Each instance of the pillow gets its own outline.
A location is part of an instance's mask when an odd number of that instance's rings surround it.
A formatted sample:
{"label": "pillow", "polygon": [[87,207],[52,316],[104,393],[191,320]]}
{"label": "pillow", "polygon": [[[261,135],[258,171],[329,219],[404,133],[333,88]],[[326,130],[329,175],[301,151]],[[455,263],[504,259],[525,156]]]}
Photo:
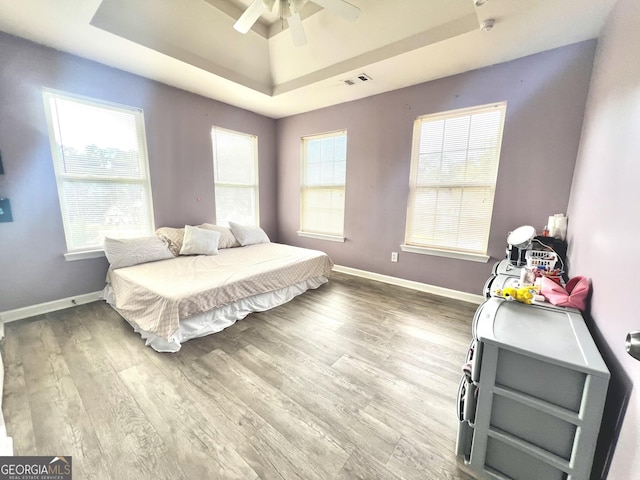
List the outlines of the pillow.
{"label": "pillow", "polygon": [[241,245],[231,231],[229,227],[210,224],[206,223],[199,225],[199,228],[218,231],[220,233],[220,237],[218,247],[219,249],[223,249],[237,247]]}
{"label": "pillow", "polygon": [[185,226],[185,230],[184,241],[180,251],[180,255],[218,255],[218,245],[220,236],[220,232],[189,226]]}
{"label": "pillow", "polygon": [[185,232],[184,228],[161,227],[154,232],[159,236],[167,241],[170,249],[174,256],[178,256],[183,243],[184,236]]}
{"label": "pillow", "polygon": [[572,278],[567,282],[566,287],[563,287],[547,277],[542,277],[541,290],[541,294],[552,304],[557,306],[572,307],[581,310],[585,310],[586,304],[586,300],[590,290],[590,280],[583,276],[577,276]]}
{"label": "pillow", "polygon": [[257,226],[244,226],[233,222],[229,222],[230,227],[233,234],[242,246],[263,243],[270,243],[270,240],[264,230]]}
{"label": "pillow", "polygon": [[150,262],[172,258],[174,257],[166,241],[157,236],[125,239],[119,239],[106,237],[104,240],[104,248],[105,254],[112,268],[114,269]]}

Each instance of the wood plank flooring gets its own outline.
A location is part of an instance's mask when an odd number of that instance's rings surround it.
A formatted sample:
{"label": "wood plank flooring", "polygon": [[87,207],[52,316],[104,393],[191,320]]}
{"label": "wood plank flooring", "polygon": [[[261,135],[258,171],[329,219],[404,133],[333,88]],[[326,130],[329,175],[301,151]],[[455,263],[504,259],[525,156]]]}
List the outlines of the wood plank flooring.
{"label": "wood plank flooring", "polygon": [[455,399],[468,344],[475,305],[336,273],[329,283],[268,312],[256,313],[217,334],[189,341],[175,354],[161,354],[149,349],[127,323],[104,302],[96,302],[6,325],[2,348],[5,370],[3,409],[9,436],[13,437],[15,455],[72,455],[75,479],[321,479],[421,479],[470,479],[460,468],[454,454],[456,428]]}

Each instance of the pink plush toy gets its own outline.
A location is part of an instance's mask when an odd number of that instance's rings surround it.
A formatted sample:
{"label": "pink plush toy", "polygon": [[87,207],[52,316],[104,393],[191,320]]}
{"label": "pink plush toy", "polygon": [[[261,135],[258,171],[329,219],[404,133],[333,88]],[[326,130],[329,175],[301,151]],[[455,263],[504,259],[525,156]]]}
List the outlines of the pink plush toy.
{"label": "pink plush toy", "polygon": [[571,278],[567,283],[565,288],[557,283],[545,277],[542,278],[541,289],[540,293],[545,297],[547,301],[554,305],[559,306],[571,307],[581,310],[585,310],[587,296],[590,290],[590,280],[582,276],[578,276]]}

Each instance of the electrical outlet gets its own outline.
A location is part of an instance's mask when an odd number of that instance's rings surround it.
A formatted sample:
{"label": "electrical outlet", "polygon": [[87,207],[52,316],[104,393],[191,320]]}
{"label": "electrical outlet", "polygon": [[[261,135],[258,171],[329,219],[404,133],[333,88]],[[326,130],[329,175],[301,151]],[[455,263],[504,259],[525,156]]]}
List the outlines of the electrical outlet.
{"label": "electrical outlet", "polygon": [[392,252],[391,255],[391,262],[398,262],[398,252]]}

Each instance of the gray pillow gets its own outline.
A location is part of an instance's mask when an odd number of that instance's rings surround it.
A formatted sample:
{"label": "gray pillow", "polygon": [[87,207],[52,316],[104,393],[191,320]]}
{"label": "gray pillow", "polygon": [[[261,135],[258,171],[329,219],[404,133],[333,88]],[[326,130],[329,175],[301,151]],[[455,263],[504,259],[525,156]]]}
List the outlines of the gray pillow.
{"label": "gray pillow", "polygon": [[173,258],[174,256],[170,250],[166,241],[157,236],[151,236],[149,237],[144,237],[124,239],[119,239],[106,237],[104,240],[104,248],[105,254],[110,264],[113,269],[121,268],[138,264]]}

